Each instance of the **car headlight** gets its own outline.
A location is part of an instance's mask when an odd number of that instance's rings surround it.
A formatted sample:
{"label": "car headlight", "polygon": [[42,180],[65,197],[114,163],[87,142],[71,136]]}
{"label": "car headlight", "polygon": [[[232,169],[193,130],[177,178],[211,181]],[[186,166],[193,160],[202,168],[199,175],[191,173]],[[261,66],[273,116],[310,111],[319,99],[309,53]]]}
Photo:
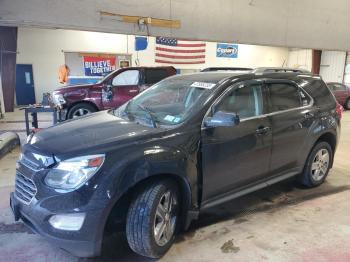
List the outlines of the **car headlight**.
{"label": "car headlight", "polygon": [[54,92],[52,95],[52,99],[54,104],[57,105],[62,105],[66,103],[65,99],[64,98],[63,94],[57,93]]}
{"label": "car headlight", "polygon": [[34,135],[34,133],[32,132],[27,136],[26,141],[26,143],[30,143]]}
{"label": "car headlight", "polygon": [[73,190],[78,188],[88,181],[100,168],[103,164],[105,157],[104,153],[97,155],[93,155],[78,157],[62,161],[56,167],[52,168],[46,176],[45,180],[45,184],[56,189],[67,190]]}

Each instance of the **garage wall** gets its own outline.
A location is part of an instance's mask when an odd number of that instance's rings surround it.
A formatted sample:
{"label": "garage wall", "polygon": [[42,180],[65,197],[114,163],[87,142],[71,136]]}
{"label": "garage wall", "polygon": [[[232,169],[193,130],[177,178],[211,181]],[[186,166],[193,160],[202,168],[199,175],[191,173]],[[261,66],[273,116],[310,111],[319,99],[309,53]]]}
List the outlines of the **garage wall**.
{"label": "garage wall", "polygon": [[62,85],[58,81],[58,70],[59,66],[65,63],[63,50],[68,51],[102,52],[111,53],[127,53],[127,36],[123,35],[91,32],[63,30],[31,29],[25,28],[19,28],[18,35],[18,47],[17,64],[33,64],[33,68],[34,82],[36,94],[36,99],[38,102],[42,100],[42,93],[46,92],[50,92]]}
{"label": "garage wall", "polygon": [[[138,52],[138,55],[134,50],[134,36],[121,35],[117,34],[101,33],[82,31],[23,28],[19,28],[18,33],[18,48],[17,63],[21,64],[33,64],[34,81],[37,101],[41,101],[43,92],[50,92],[60,86],[58,82],[58,67],[64,63],[64,53],[61,51],[92,52],[121,53],[127,53],[132,54],[133,65],[136,65],[135,61],[138,56],[139,65],[148,66],[152,66],[161,65],[154,62],[154,54],[155,38],[150,36],[147,50]],[[288,60],[288,48],[247,45],[239,45],[238,58],[233,59],[229,58],[216,58],[216,43],[211,42],[207,42],[206,53],[206,63],[201,65],[190,65],[176,66],[176,68],[186,71],[198,70],[210,66],[238,66],[243,67],[276,66],[281,67],[284,62]]]}
{"label": "garage wall", "polygon": [[312,50],[310,49],[290,49],[288,59],[287,66],[291,68],[298,68],[305,69],[311,71],[312,69]]}

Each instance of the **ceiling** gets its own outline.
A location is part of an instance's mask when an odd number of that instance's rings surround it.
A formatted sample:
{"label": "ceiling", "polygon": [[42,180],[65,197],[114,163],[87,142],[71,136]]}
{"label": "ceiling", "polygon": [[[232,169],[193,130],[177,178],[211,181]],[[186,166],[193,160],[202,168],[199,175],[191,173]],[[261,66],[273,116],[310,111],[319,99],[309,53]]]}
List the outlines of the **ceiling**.
{"label": "ceiling", "polygon": [[[94,31],[144,35],[162,36],[223,42],[230,42],[290,47],[338,50],[350,50],[350,36],[347,32],[350,21],[350,4],[347,0],[252,0],[127,0],[27,0],[0,0],[0,25],[74,29]],[[149,26],[148,30],[135,24],[118,21],[119,18],[102,16],[98,11],[105,11],[118,14],[180,20],[182,28],[176,29]]]}

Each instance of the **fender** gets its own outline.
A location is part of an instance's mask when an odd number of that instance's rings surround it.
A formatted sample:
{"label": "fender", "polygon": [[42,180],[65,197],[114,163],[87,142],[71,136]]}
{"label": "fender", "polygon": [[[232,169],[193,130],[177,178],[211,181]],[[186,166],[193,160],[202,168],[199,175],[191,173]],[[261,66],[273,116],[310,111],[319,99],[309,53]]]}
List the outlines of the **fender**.
{"label": "fender", "polygon": [[[188,224],[188,211],[196,210],[197,196],[197,187],[196,180],[193,178],[192,184],[190,179],[193,172],[197,172],[196,165],[196,163],[186,157],[187,154],[182,150],[167,146],[153,146],[151,147],[145,147],[143,149],[125,153],[128,157],[123,160],[116,161],[111,173],[111,182],[105,190],[109,192],[111,200],[105,210],[105,212],[103,224],[105,224],[112,209],[120,199],[134,187],[143,181],[161,175],[176,178],[177,181],[181,181],[181,186],[184,194],[183,199],[183,207],[186,213],[183,217],[185,222],[185,228]],[[192,212],[189,216],[193,217]],[[115,175],[117,171],[119,175]],[[193,174],[197,177],[197,173]]]}
{"label": "fender", "polygon": [[[318,119],[315,121],[309,129],[309,132],[305,141],[299,152],[299,163],[302,169],[303,167],[304,169],[305,161],[305,160],[313,147],[315,144],[323,135],[327,134],[331,134],[336,138],[339,134],[339,129],[337,129],[337,120],[335,116],[333,115],[329,115]],[[335,150],[337,145],[335,145],[334,148]],[[333,158],[332,160],[332,165],[333,163]]]}

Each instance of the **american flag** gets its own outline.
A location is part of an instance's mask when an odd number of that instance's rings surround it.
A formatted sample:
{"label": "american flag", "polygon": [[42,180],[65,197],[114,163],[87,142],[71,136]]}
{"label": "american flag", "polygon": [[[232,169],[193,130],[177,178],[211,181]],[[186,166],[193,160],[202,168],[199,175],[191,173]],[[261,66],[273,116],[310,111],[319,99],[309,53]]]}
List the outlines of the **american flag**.
{"label": "american flag", "polygon": [[205,42],[193,41],[182,40],[178,40],[174,38],[160,37],[156,37],[155,60],[156,63],[177,64],[201,64],[205,63],[205,50],[206,46]]}

